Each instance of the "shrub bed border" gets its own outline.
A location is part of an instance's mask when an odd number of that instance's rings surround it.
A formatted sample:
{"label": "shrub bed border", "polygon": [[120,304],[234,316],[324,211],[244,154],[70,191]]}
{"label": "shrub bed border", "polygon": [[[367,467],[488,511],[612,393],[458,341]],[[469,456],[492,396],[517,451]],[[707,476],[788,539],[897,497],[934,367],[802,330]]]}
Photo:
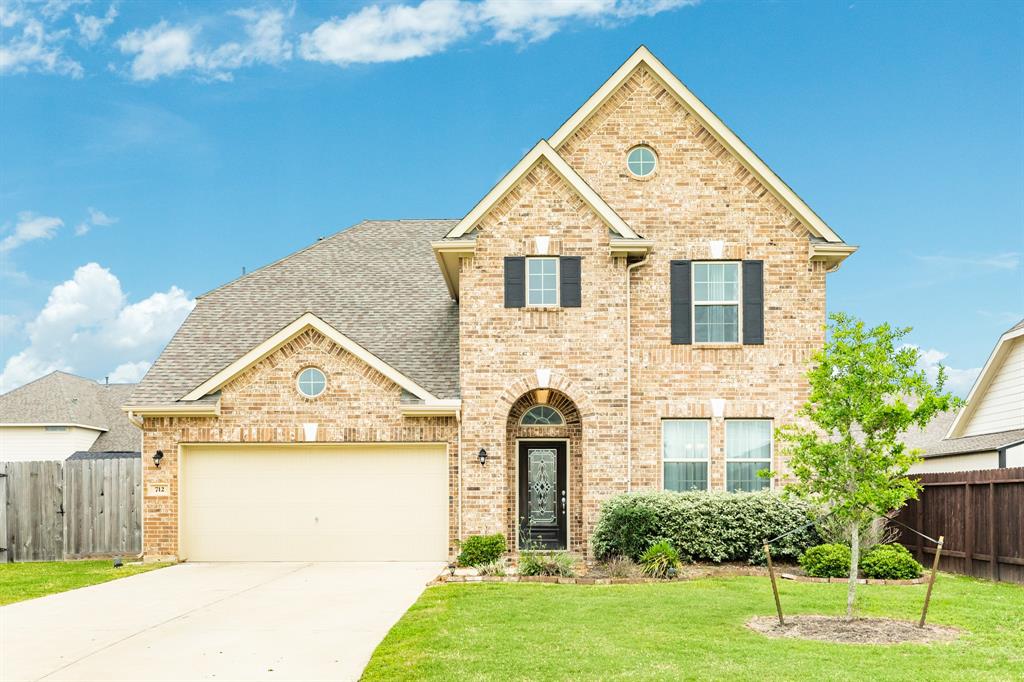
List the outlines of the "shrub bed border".
{"label": "shrub bed border", "polygon": [[[788,573],[781,573],[779,578],[800,582],[829,583],[849,583],[849,577],[820,577],[805,576]],[[871,579],[861,578],[857,580],[857,584],[882,585],[920,585],[926,582],[925,578],[905,579]]]}
{"label": "shrub bed border", "polygon": [[[441,575],[427,585],[437,585],[453,583],[536,583],[582,585],[618,585],[687,582],[698,578],[657,579],[653,578],[603,578],[540,576],[501,576]],[[847,583],[849,578],[818,578],[787,573],[781,573],[780,577],[787,580],[816,583]],[[926,582],[923,578],[900,580],[866,579],[862,578],[857,580],[858,584],[880,585],[920,585]],[[767,578],[769,576],[751,576]]]}

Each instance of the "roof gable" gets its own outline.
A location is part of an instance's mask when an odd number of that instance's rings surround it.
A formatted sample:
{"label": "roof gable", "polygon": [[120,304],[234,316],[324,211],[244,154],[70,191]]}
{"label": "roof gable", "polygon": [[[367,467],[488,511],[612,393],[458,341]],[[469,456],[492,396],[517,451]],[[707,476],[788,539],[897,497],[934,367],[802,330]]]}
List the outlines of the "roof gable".
{"label": "roof gable", "polygon": [[[843,240],[731,130],[644,46],[640,46],[626,61],[549,139],[551,146],[558,149],[627,81],[636,69],[645,66],[654,77],[659,80],[702,125],[732,154],[789,210],[798,217],[812,235],[832,244],[843,244]],[[853,247],[843,246],[852,251]]]}
{"label": "roof gable", "polygon": [[[953,421],[946,435],[947,439],[957,438],[967,435],[972,419],[985,400],[989,389],[1005,369],[1008,359],[1016,353],[1024,352],[1024,320],[1023,320],[1002,335],[987,360],[967,397],[966,403]],[[1020,416],[1024,420],[1024,398],[1018,397]],[[1024,375],[1024,366],[1012,369]],[[1024,385],[1024,376],[1014,378]],[[1012,396],[1007,400],[1013,400]],[[1024,365],[1024,360],[1020,363]]]}
{"label": "roof gable", "polygon": [[197,400],[217,391],[224,385],[267,356],[309,328],[316,330],[345,350],[355,356],[410,393],[424,401],[437,401],[431,393],[411,379],[383,361],[312,313],[306,313],[253,348],[191,391],[181,399],[185,401]]}
{"label": "roof gable", "polygon": [[476,227],[480,220],[514,188],[517,183],[542,161],[547,161],[555,172],[565,180],[608,226],[618,236],[628,239],[640,239],[638,235],[617,214],[552,147],[547,141],[541,140],[527,153],[447,235],[444,239],[459,239]]}

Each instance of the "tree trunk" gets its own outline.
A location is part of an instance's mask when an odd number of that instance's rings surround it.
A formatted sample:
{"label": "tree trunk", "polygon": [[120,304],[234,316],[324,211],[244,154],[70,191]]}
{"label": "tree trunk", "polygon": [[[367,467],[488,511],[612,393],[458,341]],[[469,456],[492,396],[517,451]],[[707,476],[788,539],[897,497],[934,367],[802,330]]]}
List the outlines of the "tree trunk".
{"label": "tree trunk", "polygon": [[848,588],[846,616],[848,620],[853,620],[853,611],[857,581],[860,549],[859,544],[860,540],[859,535],[859,522],[853,521],[851,529],[851,563]]}

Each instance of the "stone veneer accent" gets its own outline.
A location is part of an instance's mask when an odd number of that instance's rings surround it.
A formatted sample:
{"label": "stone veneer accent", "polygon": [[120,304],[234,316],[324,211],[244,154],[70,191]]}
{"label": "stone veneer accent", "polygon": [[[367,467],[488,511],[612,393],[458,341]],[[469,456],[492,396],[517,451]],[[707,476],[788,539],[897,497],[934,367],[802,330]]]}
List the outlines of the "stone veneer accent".
{"label": "stone veneer accent", "polygon": [[[455,553],[454,541],[457,536],[457,461],[455,456],[458,430],[456,420],[449,417],[403,418],[399,411],[401,388],[315,330],[308,329],[226,384],[221,391],[221,413],[219,417],[146,417],[143,438],[144,492],[154,483],[169,484],[169,497],[144,497],[143,532],[144,553],[151,559],[178,555],[178,457],[180,445],[203,443],[267,443],[296,444],[305,442],[302,423],[318,422],[317,443],[420,442],[447,443],[449,455],[449,496],[450,542],[449,553]],[[327,388],[322,395],[310,400],[297,392],[295,384],[299,371],[314,364],[327,374]],[[159,469],[154,466],[152,456],[159,449],[166,455]]]}

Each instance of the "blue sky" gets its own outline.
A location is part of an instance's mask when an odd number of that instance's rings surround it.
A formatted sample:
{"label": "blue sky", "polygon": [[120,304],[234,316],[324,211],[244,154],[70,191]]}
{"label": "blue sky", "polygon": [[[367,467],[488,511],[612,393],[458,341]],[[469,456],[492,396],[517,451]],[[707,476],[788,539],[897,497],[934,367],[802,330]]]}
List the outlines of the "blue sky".
{"label": "blue sky", "polygon": [[54,368],[130,381],[142,374],[192,306],[192,297],[364,218],[461,217],[538,139],[548,136],[642,43],[647,45],[842,236],[862,249],[829,278],[829,309],[910,326],[928,364],[947,363],[957,391],[964,394],[999,334],[1024,314],[1024,3],[802,2],[767,3],[583,0],[556,3],[490,2],[353,3],[23,2],[0,1],[0,378],[4,391]]}

